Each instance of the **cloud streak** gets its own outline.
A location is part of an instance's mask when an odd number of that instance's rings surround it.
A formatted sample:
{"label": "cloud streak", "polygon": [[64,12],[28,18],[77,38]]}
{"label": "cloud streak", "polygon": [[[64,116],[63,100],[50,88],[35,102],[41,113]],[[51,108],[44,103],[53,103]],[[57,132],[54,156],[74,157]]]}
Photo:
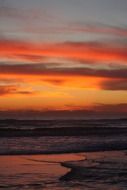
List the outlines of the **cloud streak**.
{"label": "cloud streak", "polygon": [[67,28],[68,28],[68,31],[83,33],[101,34],[114,36],[127,37],[127,27],[115,26],[98,23],[86,23],[88,24],[82,23],[70,23]]}
{"label": "cloud streak", "polygon": [[[94,77],[111,78],[116,78],[127,79],[127,69],[125,68],[100,69],[92,68],[78,67],[51,67],[51,65],[50,63],[48,68],[48,63],[43,63],[41,64],[1,64],[0,67],[0,73],[1,75],[5,74],[9,75],[13,74],[18,75],[26,75],[49,76],[83,76]],[[55,65],[54,62],[53,65]]]}
{"label": "cloud streak", "polygon": [[114,80],[110,80],[102,82],[102,87],[101,85],[102,89],[109,90],[114,90],[112,91],[119,90],[123,90],[123,91],[127,90],[127,79],[118,79]]}
{"label": "cloud streak", "polygon": [[[10,78],[13,82],[12,77],[16,78],[17,76],[21,81],[25,80],[26,83],[32,81],[37,84],[45,83],[50,84],[57,86],[72,86],[84,88],[94,88],[108,90],[127,90],[127,69],[118,68],[116,69],[106,69],[88,68],[78,67],[80,68],[74,67],[60,67],[54,66],[56,67],[51,67],[51,63],[50,63],[48,68],[48,63],[42,64],[19,64],[15,65],[5,64],[0,65],[0,73],[1,81],[3,77],[6,78],[6,76]],[[9,84],[9,78],[8,80],[6,79]]]}
{"label": "cloud streak", "polygon": [[32,55],[33,56],[35,61],[36,55],[37,57],[55,58],[59,58],[70,59],[74,61],[80,60],[85,61],[96,63],[100,63],[100,64],[108,62],[122,63],[126,64],[127,60],[127,55],[126,50],[127,52],[127,47],[126,45],[110,42],[105,43],[103,42],[68,42],[64,43],[48,44],[37,44],[20,41],[12,40],[0,40],[0,56],[1,58],[5,57],[9,57],[14,59],[17,58],[22,60],[22,59],[25,54],[25,59],[31,60]]}
{"label": "cloud streak", "polygon": [[33,95],[34,93],[34,92],[26,90],[22,90],[22,88],[20,89],[21,88],[15,85],[0,85],[0,96],[15,95],[13,94],[24,95]]}

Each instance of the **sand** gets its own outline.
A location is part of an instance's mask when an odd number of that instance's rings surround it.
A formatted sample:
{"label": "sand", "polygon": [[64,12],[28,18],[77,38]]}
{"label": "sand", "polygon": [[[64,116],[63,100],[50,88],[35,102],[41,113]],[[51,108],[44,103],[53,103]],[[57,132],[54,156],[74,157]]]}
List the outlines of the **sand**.
{"label": "sand", "polygon": [[63,154],[41,155],[26,155],[0,156],[0,189],[19,190],[34,190],[38,189],[43,190],[41,189],[48,190],[52,189],[55,190],[66,190],[70,189],[75,190],[91,190],[89,189],[96,190],[126,190],[127,186],[127,153],[124,151],[107,151],[103,152],[81,153],[67,154]]}
{"label": "sand", "polygon": [[[68,161],[80,160],[84,158],[84,154],[61,154],[59,155],[54,154],[50,155],[26,155],[22,156],[17,155],[9,156],[0,156],[0,188],[6,189],[4,188],[13,189],[28,189],[32,190],[33,189],[49,189],[53,187],[58,190],[61,183],[59,179],[62,175],[63,176],[70,171],[70,169],[62,166],[61,163]],[[62,187],[59,188],[62,189]]]}

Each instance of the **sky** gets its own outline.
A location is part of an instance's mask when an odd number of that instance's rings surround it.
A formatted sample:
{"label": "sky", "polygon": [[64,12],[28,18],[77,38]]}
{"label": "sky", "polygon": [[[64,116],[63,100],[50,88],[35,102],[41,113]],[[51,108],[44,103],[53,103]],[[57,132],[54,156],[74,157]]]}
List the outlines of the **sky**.
{"label": "sky", "polygon": [[9,117],[16,118],[24,117],[29,118],[61,118],[91,118],[114,117],[118,118],[123,117],[127,117],[127,18],[127,0],[47,0],[0,0],[0,118],[5,118]]}

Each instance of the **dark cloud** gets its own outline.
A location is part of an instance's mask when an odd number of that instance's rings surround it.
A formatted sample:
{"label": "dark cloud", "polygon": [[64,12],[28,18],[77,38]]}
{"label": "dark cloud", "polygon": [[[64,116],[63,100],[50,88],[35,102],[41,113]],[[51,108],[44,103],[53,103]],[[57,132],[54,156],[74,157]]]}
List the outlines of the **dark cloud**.
{"label": "dark cloud", "polygon": [[[94,68],[76,67],[62,67],[56,66],[59,64],[52,63],[54,64],[48,63],[44,63],[40,64],[4,64],[0,64],[0,74],[5,74],[10,75],[8,74],[25,75],[41,75],[39,76],[47,75],[66,76],[86,76],[99,77],[110,78],[114,78],[127,79],[127,68],[122,68],[98,69]],[[58,83],[61,81],[55,81],[54,82]],[[52,65],[53,67],[50,66]]]}
{"label": "dark cloud", "polygon": [[16,93],[18,94],[27,95],[34,95],[35,93],[36,92],[30,91],[25,91],[21,90],[23,91],[18,90]]}
{"label": "dark cloud", "polygon": [[109,90],[127,90],[127,79],[117,79],[113,80],[108,80],[104,82],[102,82],[102,86],[101,84],[102,89]]}
{"label": "dark cloud", "polygon": [[28,91],[20,90],[20,87],[13,85],[0,85],[0,96],[2,96],[14,94],[18,94],[31,95],[35,93],[31,91]]}
{"label": "dark cloud", "polygon": [[65,83],[65,79],[43,79],[41,80],[49,83],[52,83],[54,85],[58,85],[59,86],[64,84]]}

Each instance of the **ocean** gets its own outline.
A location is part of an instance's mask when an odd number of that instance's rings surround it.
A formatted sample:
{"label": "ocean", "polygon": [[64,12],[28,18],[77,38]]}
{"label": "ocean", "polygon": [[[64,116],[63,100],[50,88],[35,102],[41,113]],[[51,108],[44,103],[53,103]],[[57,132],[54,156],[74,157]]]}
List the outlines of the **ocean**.
{"label": "ocean", "polygon": [[0,189],[27,189],[31,190],[38,189],[47,189],[62,190],[66,189],[85,190],[127,190],[127,119],[117,119],[115,120],[111,119],[109,120],[42,120],[1,120],[0,125]]}

